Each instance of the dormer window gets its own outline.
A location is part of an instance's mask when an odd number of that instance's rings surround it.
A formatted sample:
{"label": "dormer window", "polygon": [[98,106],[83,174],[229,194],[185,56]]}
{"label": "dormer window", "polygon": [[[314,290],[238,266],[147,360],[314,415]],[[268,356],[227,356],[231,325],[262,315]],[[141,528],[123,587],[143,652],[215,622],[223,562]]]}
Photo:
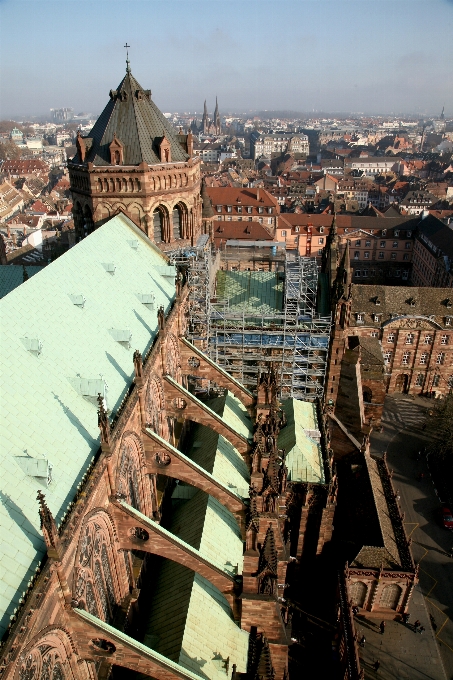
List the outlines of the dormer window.
{"label": "dormer window", "polygon": [[411,307],[415,307],[416,303],[416,302],[415,298],[411,297],[407,300],[407,302]]}
{"label": "dormer window", "polygon": [[237,211],[238,213],[242,213],[242,206],[238,205],[237,207]]}
{"label": "dormer window", "polygon": [[232,212],[232,207],[233,206],[229,205],[227,207],[227,212],[230,213]]}
{"label": "dormer window", "polygon": [[321,226],[319,229],[319,233],[324,233],[324,227]]}
{"label": "dormer window", "polygon": [[247,207],[247,211],[250,215],[252,212],[252,207]]}
{"label": "dormer window", "polygon": [[385,229],[384,228],[381,232],[382,237],[383,236],[386,236],[387,230]]}
{"label": "dormer window", "polygon": [[271,208],[270,206],[268,209],[268,214],[272,214],[273,210],[272,206]]}
{"label": "dormer window", "polygon": [[379,314],[374,314],[373,316],[374,318],[374,322],[379,323],[380,321],[381,315]]}
{"label": "dormer window", "polygon": [[394,230],[394,235],[395,237],[399,237],[399,232],[400,234],[399,230]]}
{"label": "dormer window", "polygon": [[258,211],[259,213],[263,213],[263,207],[259,206]]}
{"label": "dormer window", "polygon": [[217,212],[220,213],[222,212],[222,207],[221,205],[217,205]]}
{"label": "dormer window", "polygon": [[356,318],[357,322],[359,323],[363,323],[364,321],[364,313],[357,313]]}
{"label": "dormer window", "polygon": [[115,132],[114,136],[109,148],[110,151],[111,165],[122,165],[124,162],[124,145],[117,137]]}
{"label": "dormer window", "polygon": [[411,238],[412,234],[412,231],[407,231],[406,233],[406,237],[409,238]]}
{"label": "dormer window", "polygon": [[445,306],[450,309],[451,307],[452,309],[452,302],[450,298],[447,298],[445,301]]}
{"label": "dormer window", "polygon": [[452,325],[451,323],[452,317],[448,316],[446,317],[445,318],[445,324],[446,326],[450,326]]}
{"label": "dormer window", "polygon": [[377,295],[374,299],[374,301],[375,305],[380,306],[381,302],[379,297]]}
{"label": "dormer window", "polygon": [[165,132],[159,145],[160,157],[160,161],[163,163],[171,163],[171,145],[166,137]]}

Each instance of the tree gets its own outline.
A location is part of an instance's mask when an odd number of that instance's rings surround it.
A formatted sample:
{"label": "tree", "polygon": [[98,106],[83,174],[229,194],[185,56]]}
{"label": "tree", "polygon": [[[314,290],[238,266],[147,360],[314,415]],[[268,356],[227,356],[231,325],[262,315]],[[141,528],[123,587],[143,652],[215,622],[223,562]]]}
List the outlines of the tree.
{"label": "tree", "polygon": [[442,498],[453,505],[453,486],[452,482],[453,476],[453,394],[448,394],[445,398],[437,401],[433,408],[429,410],[429,414],[426,421],[426,430],[429,440],[428,449],[430,464],[430,468],[435,480],[436,486]]}
{"label": "tree", "polygon": [[21,151],[15,143],[9,140],[5,140],[4,142],[0,142],[0,161],[9,160],[16,160],[22,157]]}
{"label": "tree", "polygon": [[431,435],[429,447],[429,451],[437,457],[443,459],[453,455],[453,394],[448,394],[445,398],[436,401],[435,405],[429,412],[426,425],[426,431]]}

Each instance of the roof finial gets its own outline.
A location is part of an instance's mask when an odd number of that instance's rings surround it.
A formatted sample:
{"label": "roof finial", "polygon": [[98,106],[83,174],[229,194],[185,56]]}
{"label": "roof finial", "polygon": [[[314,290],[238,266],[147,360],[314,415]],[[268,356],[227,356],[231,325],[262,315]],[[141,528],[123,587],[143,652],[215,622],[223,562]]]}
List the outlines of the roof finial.
{"label": "roof finial", "polygon": [[126,73],[130,73],[130,63],[128,55],[128,48],[130,48],[130,45],[127,44],[127,41],[126,44],[123,46],[125,47],[127,51],[126,64]]}

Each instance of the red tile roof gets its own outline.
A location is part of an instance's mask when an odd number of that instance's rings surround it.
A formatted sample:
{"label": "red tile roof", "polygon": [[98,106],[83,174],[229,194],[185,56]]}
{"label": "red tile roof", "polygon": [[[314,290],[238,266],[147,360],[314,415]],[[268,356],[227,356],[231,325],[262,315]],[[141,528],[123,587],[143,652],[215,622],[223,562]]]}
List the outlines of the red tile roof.
{"label": "red tile roof", "polygon": [[255,241],[260,240],[264,240],[268,241],[273,240],[273,236],[258,222],[254,221],[250,222],[238,221],[213,221],[213,236],[216,247],[220,245],[220,243],[230,239]]}
{"label": "red tile roof", "polygon": [[[278,202],[264,189],[255,189],[232,187],[225,187],[221,188],[211,187],[207,187],[207,192],[211,200],[213,206],[220,205],[242,205],[258,207],[278,207]],[[259,190],[259,198],[256,197]]]}

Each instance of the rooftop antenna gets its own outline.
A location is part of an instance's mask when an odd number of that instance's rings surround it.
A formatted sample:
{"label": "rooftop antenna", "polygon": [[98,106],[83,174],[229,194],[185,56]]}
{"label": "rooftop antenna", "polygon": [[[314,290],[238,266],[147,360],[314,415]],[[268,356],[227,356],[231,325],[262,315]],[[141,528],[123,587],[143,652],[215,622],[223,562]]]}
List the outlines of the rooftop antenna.
{"label": "rooftop antenna", "polygon": [[130,63],[128,55],[128,48],[130,48],[130,45],[127,44],[127,41],[126,44],[123,46],[125,47],[127,51],[126,62],[126,72],[129,73],[130,73]]}

